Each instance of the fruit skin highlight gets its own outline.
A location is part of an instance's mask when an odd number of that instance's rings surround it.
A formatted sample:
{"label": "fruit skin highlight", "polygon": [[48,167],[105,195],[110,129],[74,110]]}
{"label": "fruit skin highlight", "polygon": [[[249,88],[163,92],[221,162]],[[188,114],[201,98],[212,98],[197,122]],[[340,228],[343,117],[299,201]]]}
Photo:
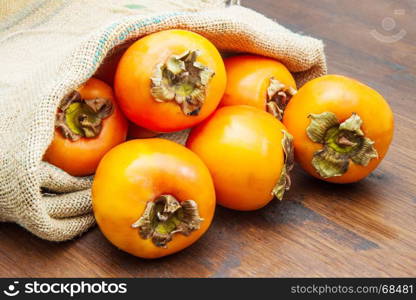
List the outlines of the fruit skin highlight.
{"label": "fruit skin highlight", "polygon": [[118,106],[114,97],[111,87],[98,79],[92,78],[79,88],[78,92],[83,99],[107,99],[112,102],[113,107],[112,114],[102,120],[102,128],[98,136],[92,138],[82,137],[75,141],[65,138],[60,129],[56,128],[54,134],[54,138],[44,155],[44,160],[62,169],[73,176],[84,176],[94,174],[100,160],[106,152],[126,139],[127,131],[127,121]]}
{"label": "fruit skin highlight", "polygon": [[197,154],[204,161],[211,173],[215,186],[218,204],[228,208],[247,211],[258,209],[268,204],[276,194],[280,199],[290,183],[287,175],[292,167],[290,152],[292,148],[289,142],[289,160],[286,159],[283,145],[286,129],[283,124],[269,114],[256,108],[245,106],[228,106],[219,109],[208,119],[192,130],[187,141],[186,146]]}
{"label": "fruit skin highlight", "polygon": [[[194,126],[210,115],[217,107],[225,90],[226,80],[225,68],[221,55],[210,41],[198,34],[184,30],[167,30],[151,34],[140,39],[130,46],[124,54],[118,65],[115,77],[115,91],[121,107],[128,119],[140,126],[156,132],[169,132],[181,130]],[[192,69],[191,73],[180,68],[185,66],[188,70]],[[201,72],[197,77],[195,72]],[[195,58],[195,62],[191,63]]]}
{"label": "fruit skin highlight", "polygon": [[[111,243],[122,250],[139,257],[146,258],[155,258],[165,256],[179,251],[191,245],[203,235],[211,224],[215,208],[215,193],[212,179],[207,168],[198,156],[188,149],[176,143],[164,139],[152,138],[154,139],[132,140],[119,145],[107,153],[100,163],[95,176],[92,189],[94,214],[101,231]],[[194,230],[187,236],[181,233],[174,233],[171,240],[164,245],[155,245],[151,238],[144,239],[141,235],[140,229],[134,226],[143,215],[148,204],[158,199],[162,195],[172,195],[180,204],[192,199],[197,205],[199,216],[202,220],[198,225],[198,229]]]}
{"label": "fruit skin highlight", "polygon": [[[296,160],[309,174],[323,180],[336,183],[349,183],[358,181],[369,175],[379,164],[386,154],[393,136],[394,125],[393,114],[388,104],[381,95],[369,87],[353,79],[344,76],[334,75],[326,75],[306,83],[292,99],[285,110],[283,122],[294,137],[295,155]],[[335,176],[325,177],[319,174],[316,167],[312,163],[317,154],[322,154],[325,142],[314,142],[308,134],[308,128],[312,125],[312,120],[321,118],[325,114],[332,117],[335,127],[348,120],[357,119],[357,124],[362,123],[358,128],[373,147],[367,151],[368,157],[362,163],[367,165],[361,165],[354,162],[355,158],[352,151],[347,157],[347,162],[344,169]],[[348,150],[348,144],[353,145],[357,141],[348,141],[338,136],[342,148]],[[356,136],[349,139],[353,140],[360,136]],[[329,141],[333,144],[333,139]],[[343,163],[339,161],[335,163]]]}

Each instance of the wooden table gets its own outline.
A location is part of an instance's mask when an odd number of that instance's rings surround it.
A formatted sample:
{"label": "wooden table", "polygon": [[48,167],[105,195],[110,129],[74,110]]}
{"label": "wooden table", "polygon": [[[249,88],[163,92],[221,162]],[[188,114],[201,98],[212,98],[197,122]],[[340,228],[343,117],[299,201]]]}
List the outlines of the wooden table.
{"label": "wooden table", "polygon": [[[291,29],[324,40],[330,73],[344,74],[358,79],[375,88],[388,99],[395,113],[396,127],[394,141],[386,158],[379,168],[362,182],[344,186],[325,183],[312,178],[297,167],[293,173],[293,187],[283,202],[275,201],[259,211],[247,213],[233,211],[218,207],[214,223],[208,233],[195,245],[176,255],[153,261],[139,259],[118,250],[107,242],[98,229],[94,228],[77,240],[56,244],[39,239],[14,224],[0,224],[0,276],[147,277],[220,277],[363,276],[416,276],[416,181],[415,177],[416,143],[416,27],[415,18],[416,3],[412,1],[374,0],[272,0],[248,1],[242,3],[263,13]],[[401,31],[406,35],[394,43],[392,35]],[[388,41],[376,39],[373,29],[386,36]]]}

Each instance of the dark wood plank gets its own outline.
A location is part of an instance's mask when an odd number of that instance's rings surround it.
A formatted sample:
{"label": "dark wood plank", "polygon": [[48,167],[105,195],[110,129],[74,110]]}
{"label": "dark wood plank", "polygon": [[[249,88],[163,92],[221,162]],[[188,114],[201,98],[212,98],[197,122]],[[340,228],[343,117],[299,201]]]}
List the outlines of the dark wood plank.
{"label": "dark wood plank", "polygon": [[[354,77],[375,88],[388,99],[395,113],[396,125],[394,141],[385,160],[375,172],[362,182],[344,186],[328,184],[311,178],[298,168],[294,170],[293,187],[283,202],[274,202],[259,211],[247,213],[233,211],[218,207],[212,228],[199,242],[182,252],[162,259],[151,261],[135,258],[118,250],[107,242],[96,227],[76,240],[58,244],[40,240],[14,224],[0,223],[0,276],[8,276],[157,277],[302,276],[416,276],[416,186],[414,178],[416,163],[416,101],[416,27],[414,23],[416,7],[414,1],[372,0],[363,1],[349,0],[267,0],[251,1],[247,0],[242,3],[261,12],[293,30],[323,39],[326,45],[329,71]],[[407,34],[399,41],[392,43],[382,43],[370,34],[374,29],[386,35],[405,29]],[[396,20],[396,28],[389,32],[382,28],[382,20],[390,16]],[[398,15],[394,10],[404,10]]]}

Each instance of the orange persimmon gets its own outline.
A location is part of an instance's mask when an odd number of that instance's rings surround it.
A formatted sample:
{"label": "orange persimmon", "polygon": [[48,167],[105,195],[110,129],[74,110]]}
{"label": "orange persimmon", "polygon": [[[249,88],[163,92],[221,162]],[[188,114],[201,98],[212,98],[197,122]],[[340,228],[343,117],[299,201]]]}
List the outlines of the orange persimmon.
{"label": "orange persimmon", "polygon": [[106,152],[126,139],[127,129],[127,121],[118,107],[113,95],[111,87],[98,79],[92,78],[65,97],[61,103],[56,116],[54,139],[48,148],[44,156],[44,160],[62,169],[73,176],[84,176],[93,174],[100,160]]}
{"label": "orange persimmon", "polygon": [[165,256],[181,250],[189,246],[200,238],[210,226],[215,211],[215,192],[211,176],[207,168],[199,157],[183,146],[168,140],[154,138],[152,139],[132,140],[119,145],[108,152],[101,161],[94,178],[92,190],[93,209],[96,220],[102,232],[110,242],[122,250],[139,257],[146,258],[155,258]]}
{"label": "orange persimmon", "polygon": [[129,120],[140,126],[156,132],[170,132],[192,127],[206,118],[216,109],[224,92],[226,81],[226,75],[223,61],[218,51],[212,43],[200,35],[189,31],[181,30],[167,30],[151,34],[137,41],[129,47],[120,60],[115,77],[115,93],[122,109]]}
{"label": "orange persimmon", "polygon": [[295,156],[300,165],[310,174],[316,177],[330,182],[341,183],[348,183],[355,182],[365,177],[377,167],[386,154],[392,139],[394,124],[392,111],[383,97],[373,89],[353,79],[337,75],[326,75],[306,83],[292,99],[285,110],[283,122],[294,137]]}
{"label": "orange persimmon", "polygon": [[242,105],[249,105],[269,112],[281,120],[284,108],[296,92],[296,83],[293,77],[287,68],[281,63],[271,58],[254,55],[238,55],[224,59],[227,75],[227,84],[225,92],[219,106]]}
{"label": "orange persimmon", "polygon": [[290,182],[288,174],[292,167],[293,158],[292,151],[292,139],[283,124],[271,115],[256,108],[245,106],[231,106],[220,108],[208,119],[192,130],[187,141],[186,146],[200,156],[210,171],[214,182],[218,203],[228,208],[239,210],[253,210],[261,208],[271,201],[274,196],[281,200],[284,192],[289,188]]}

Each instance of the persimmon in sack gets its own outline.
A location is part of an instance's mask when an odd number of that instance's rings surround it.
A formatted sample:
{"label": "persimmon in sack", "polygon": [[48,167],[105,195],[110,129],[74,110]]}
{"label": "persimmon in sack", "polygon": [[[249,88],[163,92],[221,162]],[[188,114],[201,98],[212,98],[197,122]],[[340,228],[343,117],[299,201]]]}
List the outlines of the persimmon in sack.
{"label": "persimmon in sack", "polygon": [[108,152],[101,161],[95,175],[92,188],[93,208],[94,214],[99,227],[109,241],[122,250],[139,257],[146,258],[155,258],[165,256],[181,250],[189,246],[200,238],[210,226],[215,210],[215,192],[211,176],[207,168],[198,156],[183,146],[168,140],[154,138],[152,139],[132,140],[119,145]]}
{"label": "persimmon in sack", "polygon": [[227,75],[227,84],[225,92],[219,106],[242,105],[249,105],[266,111],[270,113],[280,120],[282,119],[284,109],[291,98],[296,92],[296,83],[293,77],[287,68],[281,63],[275,59],[254,55],[238,55],[224,59]]}
{"label": "persimmon in sack", "polygon": [[206,118],[216,109],[224,92],[226,81],[226,75],[223,61],[221,55],[212,43],[200,35],[186,30],[167,30],[151,34],[140,39],[131,45],[123,55],[118,65],[115,77],[115,90],[117,98],[123,111],[129,120],[142,127],[157,132],[170,132],[192,127]]}
{"label": "persimmon in sack", "polygon": [[127,121],[118,107],[113,95],[111,87],[97,79],[91,78],[84,84],[66,96],[62,101],[60,105],[56,116],[54,137],[44,156],[44,160],[62,169],[73,176],[83,176],[90,175],[94,173],[99,162],[106,152],[126,139],[127,129]]}
{"label": "persimmon in sack", "polygon": [[304,85],[292,99],[285,110],[283,122],[294,137],[295,155],[297,161],[309,174],[326,181],[338,183],[349,183],[359,181],[371,173],[379,164],[386,154],[392,139],[394,126],[393,114],[388,104],[381,95],[369,87],[353,79],[344,76],[334,75],[327,75],[310,81]]}

